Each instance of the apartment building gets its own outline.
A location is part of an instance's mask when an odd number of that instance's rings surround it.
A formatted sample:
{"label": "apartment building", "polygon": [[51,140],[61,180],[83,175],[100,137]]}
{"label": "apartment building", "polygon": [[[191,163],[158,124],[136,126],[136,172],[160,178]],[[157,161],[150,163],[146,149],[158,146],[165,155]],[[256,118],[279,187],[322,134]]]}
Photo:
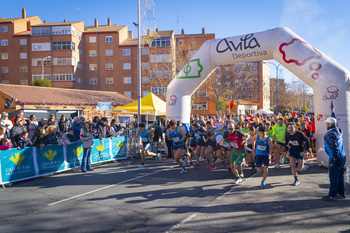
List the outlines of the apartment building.
{"label": "apartment building", "polygon": [[[0,51],[1,55],[0,64],[1,69],[0,78],[0,83],[27,85],[35,79],[46,78],[51,81],[53,87],[108,91],[115,91],[135,99],[138,95],[138,69],[137,65],[138,49],[138,39],[133,37],[132,31],[128,31],[127,26],[113,25],[108,17],[106,24],[100,25],[96,18],[93,25],[87,27],[83,21],[71,22],[66,21],[50,23],[42,22],[38,16],[27,17],[25,9],[22,9],[22,17],[9,19],[0,18]],[[195,34],[186,34],[182,28],[181,34],[174,34],[173,30],[156,30],[153,34],[153,40],[150,46],[147,40],[142,39],[141,71],[142,97],[152,92],[165,99],[167,87],[176,73],[180,71],[206,40],[215,39],[215,33],[206,33],[204,27],[201,33]],[[213,85],[219,85],[226,88],[231,95],[224,96],[227,101],[238,98],[258,103],[260,108],[269,108],[269,72],[267,64],[258,62],[247,65],[235,65],[219,67],[209,79],[215,82],[208,81],[194,93],[192,109],[194,114],[216,114],[215,92],[213,95]],[[246,82],[249,76],[250,81]]]}

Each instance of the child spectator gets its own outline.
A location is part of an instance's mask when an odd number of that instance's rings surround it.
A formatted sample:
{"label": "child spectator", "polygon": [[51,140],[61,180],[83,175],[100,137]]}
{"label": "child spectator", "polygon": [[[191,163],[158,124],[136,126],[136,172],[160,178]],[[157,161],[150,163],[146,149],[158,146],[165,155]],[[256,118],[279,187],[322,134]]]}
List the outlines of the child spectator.
{"label": "child spectator", "polygon": [[17,148],[19,150],[23,149],[28,146],[32,146],[33,144],[30,139],[29,137],[28,139],[28,132],[24,131],[21,134],[16,136],[16,140],[14,140],[13,147]]}
{"label": "child spectator", "polygon": [[72,128],[69,128],[68,131],[67,135],[66,135],[68,139],[70,142],[74,142],[78,141],[78,137],[77,139],[76,136],[75,137],[74,132]]}
{"label": "child spectator", "polygon": [[59,145],[62,145],[66,147],[71,144],[70,140],[68,139],[66,134],[64,133],[63,132],[59,138]]}
{"label": "child spectator", "polygon": [[0,139],[5,138],[7,138],[6,129],[6,127],[2,126],[0,126]]}
{"label": "child spectator", "polygon": [[11,144],[9,139],[7,138],[2,138],[1,141],[0,150],[10,150],[11,148]]}
{"label": "child spectator", "polygon": [[46,140],[47,144],[58,144],[57,131],[56,127],[55,125],[51,125],[47,127],[46,132],[47,133]]}
{"label": "child spectator", "polygon": [[97,133],[97,129],[94,125],[92,128],[92,133],[93,139],[100,139],[100,136],[98,132]]}
{"label": "child spectator", "polygon": [[40,150],[44,148],[43,147],[47,144],[46,140],[45,129],[43,127],[39,126],[38,128],[37,126],[37,130],[32,138],[33,145],[36,147],[39,147]]}

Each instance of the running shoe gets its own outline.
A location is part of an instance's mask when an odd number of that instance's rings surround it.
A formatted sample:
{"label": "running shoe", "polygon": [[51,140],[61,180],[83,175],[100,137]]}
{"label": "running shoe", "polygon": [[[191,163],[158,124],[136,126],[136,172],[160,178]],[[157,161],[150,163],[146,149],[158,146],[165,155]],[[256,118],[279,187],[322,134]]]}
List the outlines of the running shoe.
{"label": "running shoe", "polygon": [[204,159],[204,158],[200,156],[199,159],[199,161],[203,161]]}
{"label": "running shoe", "polygon": [[194,169],[198,169],[200,166],[200,164],[197,164],[194,168]]}
{"label": "running shoe", "polygon": [[281,163],[284,164],[284,156],[282,156],[281,159]]}
{"label": "running shoe", "polygon": [[190,162],[190,166],[193,167],[194,167],[193,162]]}
{"label": "running shoe", "polygon": [[210,170],[215,170],[217,167],[215,165],[211,165]]}
{"label": "running shoe", "polygon": [[243,170],[240,174],[239,172],[239,176],[242,178],[244,178],[244,175]]}
{"label": "running shoe", "polygon": [[266,185],[264,181],[262,181],[261,184],[261,188],[265,189],[266,187]]}
{"label": "running shoe", "polygon": [[139,168],[144,168],[144,164],[140,164]]}
{"label": "running shoe", "polygon": [[243,181],[242,180],[239,176],[239,178],[235,179],[233,183],[236,184],[238,184]]}
{"label": "running shoe", "polygon": [[342,195],[337,195],[337,199],[345,199],[346,197]]}
{"label": "running shoe", "polygon": [[297,180],[295,181],[294,181],[293,185],[296,186],[300,184],[300,182],[301,181]]}
{"label": "running shoe", "polygon": [[187,173],[187,169],[183,168],[180,173],[181,174]]}
{"label": "running shoe", "polygon": [[276,169],[279,169],[280,168],[280,164],[278,162],[275,166]]}
{"label": "running shoe", "polygon": [[327,196],[323,196],[322,199],[326,201],[336,201],[337,199],[337,197],[333,197],[328,195]]}
{"label": "running shoe", "polygon": [[217,161],[218,157],[214,156],[213,163],[215,163]]}
{"label": "running shoe", "polygon": [[188,161],[187,161],[186,157],[183,157],[183,161],[185,168],[188,164]]}

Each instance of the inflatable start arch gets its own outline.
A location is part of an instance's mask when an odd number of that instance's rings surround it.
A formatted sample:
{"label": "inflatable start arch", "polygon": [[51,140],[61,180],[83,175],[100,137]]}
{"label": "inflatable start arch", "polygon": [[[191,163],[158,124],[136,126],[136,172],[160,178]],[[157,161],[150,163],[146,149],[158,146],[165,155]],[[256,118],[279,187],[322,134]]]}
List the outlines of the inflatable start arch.
{"label": "inflatable start arch", "polygon": [[314,91],[314,106],[316,126],[317,148],[318,163],[328,165],[328,157],[324,150],[324,146],[323,137],[327,130],[324,121],[331,113],[330,106],[333,101],[338,122],[344,133],[344,145],[347,155],[347,165],[350,164],[349,143],[349,120],[350,100],[349,91],[350,87],[349,82],[350,75],[349,71],[315,48],[287,28],[278,28],[270,30],[239,36],[206,41],[191,59],[172,81],[167,88],[167,118],[189,123],[191,111],[191,96],[202,84],[219,65],[227,65],[237,63],[243,63],[274,59],[276,60],[315,90]]}

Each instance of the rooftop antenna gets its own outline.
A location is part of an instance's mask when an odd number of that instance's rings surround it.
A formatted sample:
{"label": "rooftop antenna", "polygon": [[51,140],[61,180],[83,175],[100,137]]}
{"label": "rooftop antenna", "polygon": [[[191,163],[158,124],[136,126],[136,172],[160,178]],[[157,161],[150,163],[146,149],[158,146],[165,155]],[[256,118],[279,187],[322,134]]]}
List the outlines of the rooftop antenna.
{"label": "rooftop antenna", "polygon": [[177,6],[177,34],[180,34],[179,27],[179,9]]}
{"label": "rooftop antenna", "polygon": [[84,11],[83,10],[77,7],[74,8],[79,12],[79,22],[80,20],[80,12]]}

